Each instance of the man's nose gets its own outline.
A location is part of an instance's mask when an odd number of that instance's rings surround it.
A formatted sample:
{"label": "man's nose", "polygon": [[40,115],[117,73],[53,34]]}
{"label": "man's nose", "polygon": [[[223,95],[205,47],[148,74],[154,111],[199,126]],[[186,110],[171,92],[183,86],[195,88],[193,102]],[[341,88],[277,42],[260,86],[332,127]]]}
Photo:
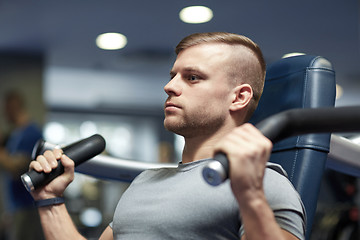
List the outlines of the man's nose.
{"label": "man's nose", "polygon": [[177,74],[164,86],[164,90],[169,96],[171,95],[175,95],[177,96],[181,94],[181,87],[179,83],[180,77],[180,76],[181,75]]}

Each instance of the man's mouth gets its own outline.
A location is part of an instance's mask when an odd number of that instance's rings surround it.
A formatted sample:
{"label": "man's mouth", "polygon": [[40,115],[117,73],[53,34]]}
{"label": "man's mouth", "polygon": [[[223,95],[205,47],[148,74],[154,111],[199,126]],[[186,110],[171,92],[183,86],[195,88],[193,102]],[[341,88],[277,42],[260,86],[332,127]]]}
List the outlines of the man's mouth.
{"label": "man's mouth", "polygon": [[165,109],[168,110],[179,108],[181,108],[179,105],[172,102],[166,102],[165,105]]}

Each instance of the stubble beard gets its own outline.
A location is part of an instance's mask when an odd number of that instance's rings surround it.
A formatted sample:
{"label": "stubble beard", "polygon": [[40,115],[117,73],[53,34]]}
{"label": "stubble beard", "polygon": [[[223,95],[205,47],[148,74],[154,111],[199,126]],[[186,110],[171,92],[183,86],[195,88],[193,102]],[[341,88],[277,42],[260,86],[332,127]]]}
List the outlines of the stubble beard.
{"label": "stubble beard", "polygon": [[[166,119],[165,115],[164,125],[165,129],[174,133],[182,136],[186,138],[191,138],[201,136],[206,136],[214,134],[217,130],[223,126],[225,120],[224,116],[219,115],[217,116],[210,117],[209,118],[210,114],[200,114],[195,116],[190,119],[188,118]],[[168,117],[170,118],[174,116]]]}

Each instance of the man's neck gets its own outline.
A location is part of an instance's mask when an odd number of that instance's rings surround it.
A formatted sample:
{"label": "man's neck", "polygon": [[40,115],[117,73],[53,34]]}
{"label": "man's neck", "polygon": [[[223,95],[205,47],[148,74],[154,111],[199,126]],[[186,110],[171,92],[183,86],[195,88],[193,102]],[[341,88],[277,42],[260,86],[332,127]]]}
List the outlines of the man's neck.
{"label": "man's neck", "polygon": [[205,135],[194,137],[189,138],[185,137],[185,144],[184,149],[182,155],[182,161],[183,163],[187,163],[202,159],[212,158],[215,144],[231,130],[233,128],[225,130],[223,129],[211,135]]}

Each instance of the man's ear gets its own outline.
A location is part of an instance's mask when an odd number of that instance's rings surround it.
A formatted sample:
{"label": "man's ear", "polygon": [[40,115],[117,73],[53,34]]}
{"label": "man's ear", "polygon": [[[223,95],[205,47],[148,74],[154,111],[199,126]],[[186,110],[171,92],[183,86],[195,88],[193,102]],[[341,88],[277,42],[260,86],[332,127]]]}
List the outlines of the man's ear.
{"label": "man's ear", "polygon": [[250,102],[253,96],[253,92],[252,87],[248,84],[243,84],[239,85],[234,88],[233,99],[231,106],[230,104],[230,109],[231,111],[235,111],[240,110],[246,107]]}

